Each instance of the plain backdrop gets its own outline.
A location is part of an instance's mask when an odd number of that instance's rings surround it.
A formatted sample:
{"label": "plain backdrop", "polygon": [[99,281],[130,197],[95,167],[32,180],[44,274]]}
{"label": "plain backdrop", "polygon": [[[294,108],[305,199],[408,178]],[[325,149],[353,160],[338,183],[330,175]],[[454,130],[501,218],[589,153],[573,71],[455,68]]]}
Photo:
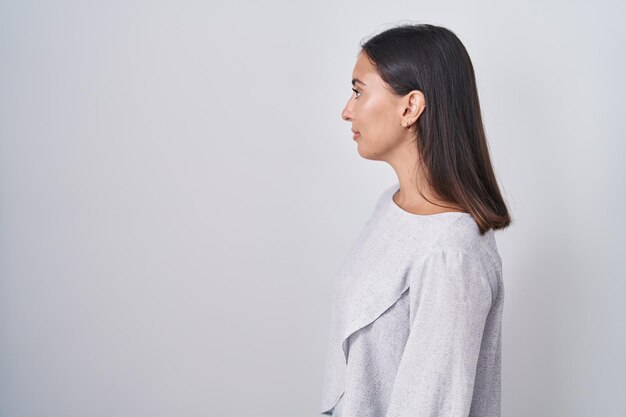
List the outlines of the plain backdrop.
{"label": "plain backdrop", "polygon": [[341,111],[351,92],[351,75],[361,40],[397,23],[431,23],[452,29],[465,45],[473,61],[494,169],[515,223],[496,234],[505,279],[502,415],[509,417],[626,417],[625,190],[626,2],[620,1],[581,2],[413,1],[7,1],[0,2],[0,415],[5,417],[318,416],[328,330],[332,278],[383,189],[397,180],[389,164],[361,159]]}

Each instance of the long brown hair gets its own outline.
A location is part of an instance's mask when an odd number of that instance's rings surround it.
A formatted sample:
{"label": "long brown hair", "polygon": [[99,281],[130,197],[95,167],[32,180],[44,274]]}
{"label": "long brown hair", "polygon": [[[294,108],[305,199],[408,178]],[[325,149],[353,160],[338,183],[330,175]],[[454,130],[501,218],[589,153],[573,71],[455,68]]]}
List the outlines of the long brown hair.
{"label": "long brown hair", "polygon": [[392,89],[395,94],[403,96],[414,90],[419,90],[424,94],[427,105],[417,121],[416,144],[421,161],[419,165],[423,170],[430,188],[438,196],[459,206],[472,215],[478,226],[481,235],[490,229],[503,229],[511,224],[511,219],[499,189],[491,163],[487,141],[483,125],[473,66],[465,47],[453,32],[446,28],[427,24],[405,24],[384,31],[362,42],[360,46],[374,66],[380,76]]}

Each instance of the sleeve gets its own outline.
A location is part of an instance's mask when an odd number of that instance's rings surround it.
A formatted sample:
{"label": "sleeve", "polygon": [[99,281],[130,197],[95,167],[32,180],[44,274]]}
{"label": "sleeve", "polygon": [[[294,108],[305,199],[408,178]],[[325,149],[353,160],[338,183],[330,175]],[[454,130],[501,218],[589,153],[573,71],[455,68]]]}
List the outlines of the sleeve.
{"label": "sleeve", "polygon": [[386,417],[468,417],[472,402],[474,383],[483,332],[492,301],[492,292],[488,278],[474,259],[460,251],[440,248],[435,250],[418,266],[409,273],[410,315],[410,331],[393,385]]}

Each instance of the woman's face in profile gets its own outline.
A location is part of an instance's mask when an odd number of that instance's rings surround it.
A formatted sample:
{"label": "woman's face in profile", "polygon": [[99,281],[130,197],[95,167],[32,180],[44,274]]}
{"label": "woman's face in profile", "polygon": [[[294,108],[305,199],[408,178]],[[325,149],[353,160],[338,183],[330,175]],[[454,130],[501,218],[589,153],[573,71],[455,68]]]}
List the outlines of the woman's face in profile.
{"label": "woman's face in profile", "polygon": [[354,138],[358,144],[358,151],[361,156],[368,159],[386,160],[400,144],[405,142],[409,130],[402,126],[404,109],[402,98],[392,93],[389,87],[380,77],[365,53],[361,51],[358,56],[352,75],[352,81],[353,93],[342,112],[342,119],[351,122],[353,133],[358,132]]}

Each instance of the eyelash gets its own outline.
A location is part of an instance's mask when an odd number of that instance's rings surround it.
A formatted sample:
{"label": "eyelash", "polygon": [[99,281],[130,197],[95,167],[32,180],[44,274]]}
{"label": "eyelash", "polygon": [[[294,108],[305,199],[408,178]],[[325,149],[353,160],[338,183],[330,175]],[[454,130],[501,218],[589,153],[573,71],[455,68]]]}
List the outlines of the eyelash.
{"label": "eyelash", "polygon": [[[352,90],[353,91],[358,94],[363,94],[361,93],[355,89],[353,87]],[[358,97],[355,97],[356,100]]]}

